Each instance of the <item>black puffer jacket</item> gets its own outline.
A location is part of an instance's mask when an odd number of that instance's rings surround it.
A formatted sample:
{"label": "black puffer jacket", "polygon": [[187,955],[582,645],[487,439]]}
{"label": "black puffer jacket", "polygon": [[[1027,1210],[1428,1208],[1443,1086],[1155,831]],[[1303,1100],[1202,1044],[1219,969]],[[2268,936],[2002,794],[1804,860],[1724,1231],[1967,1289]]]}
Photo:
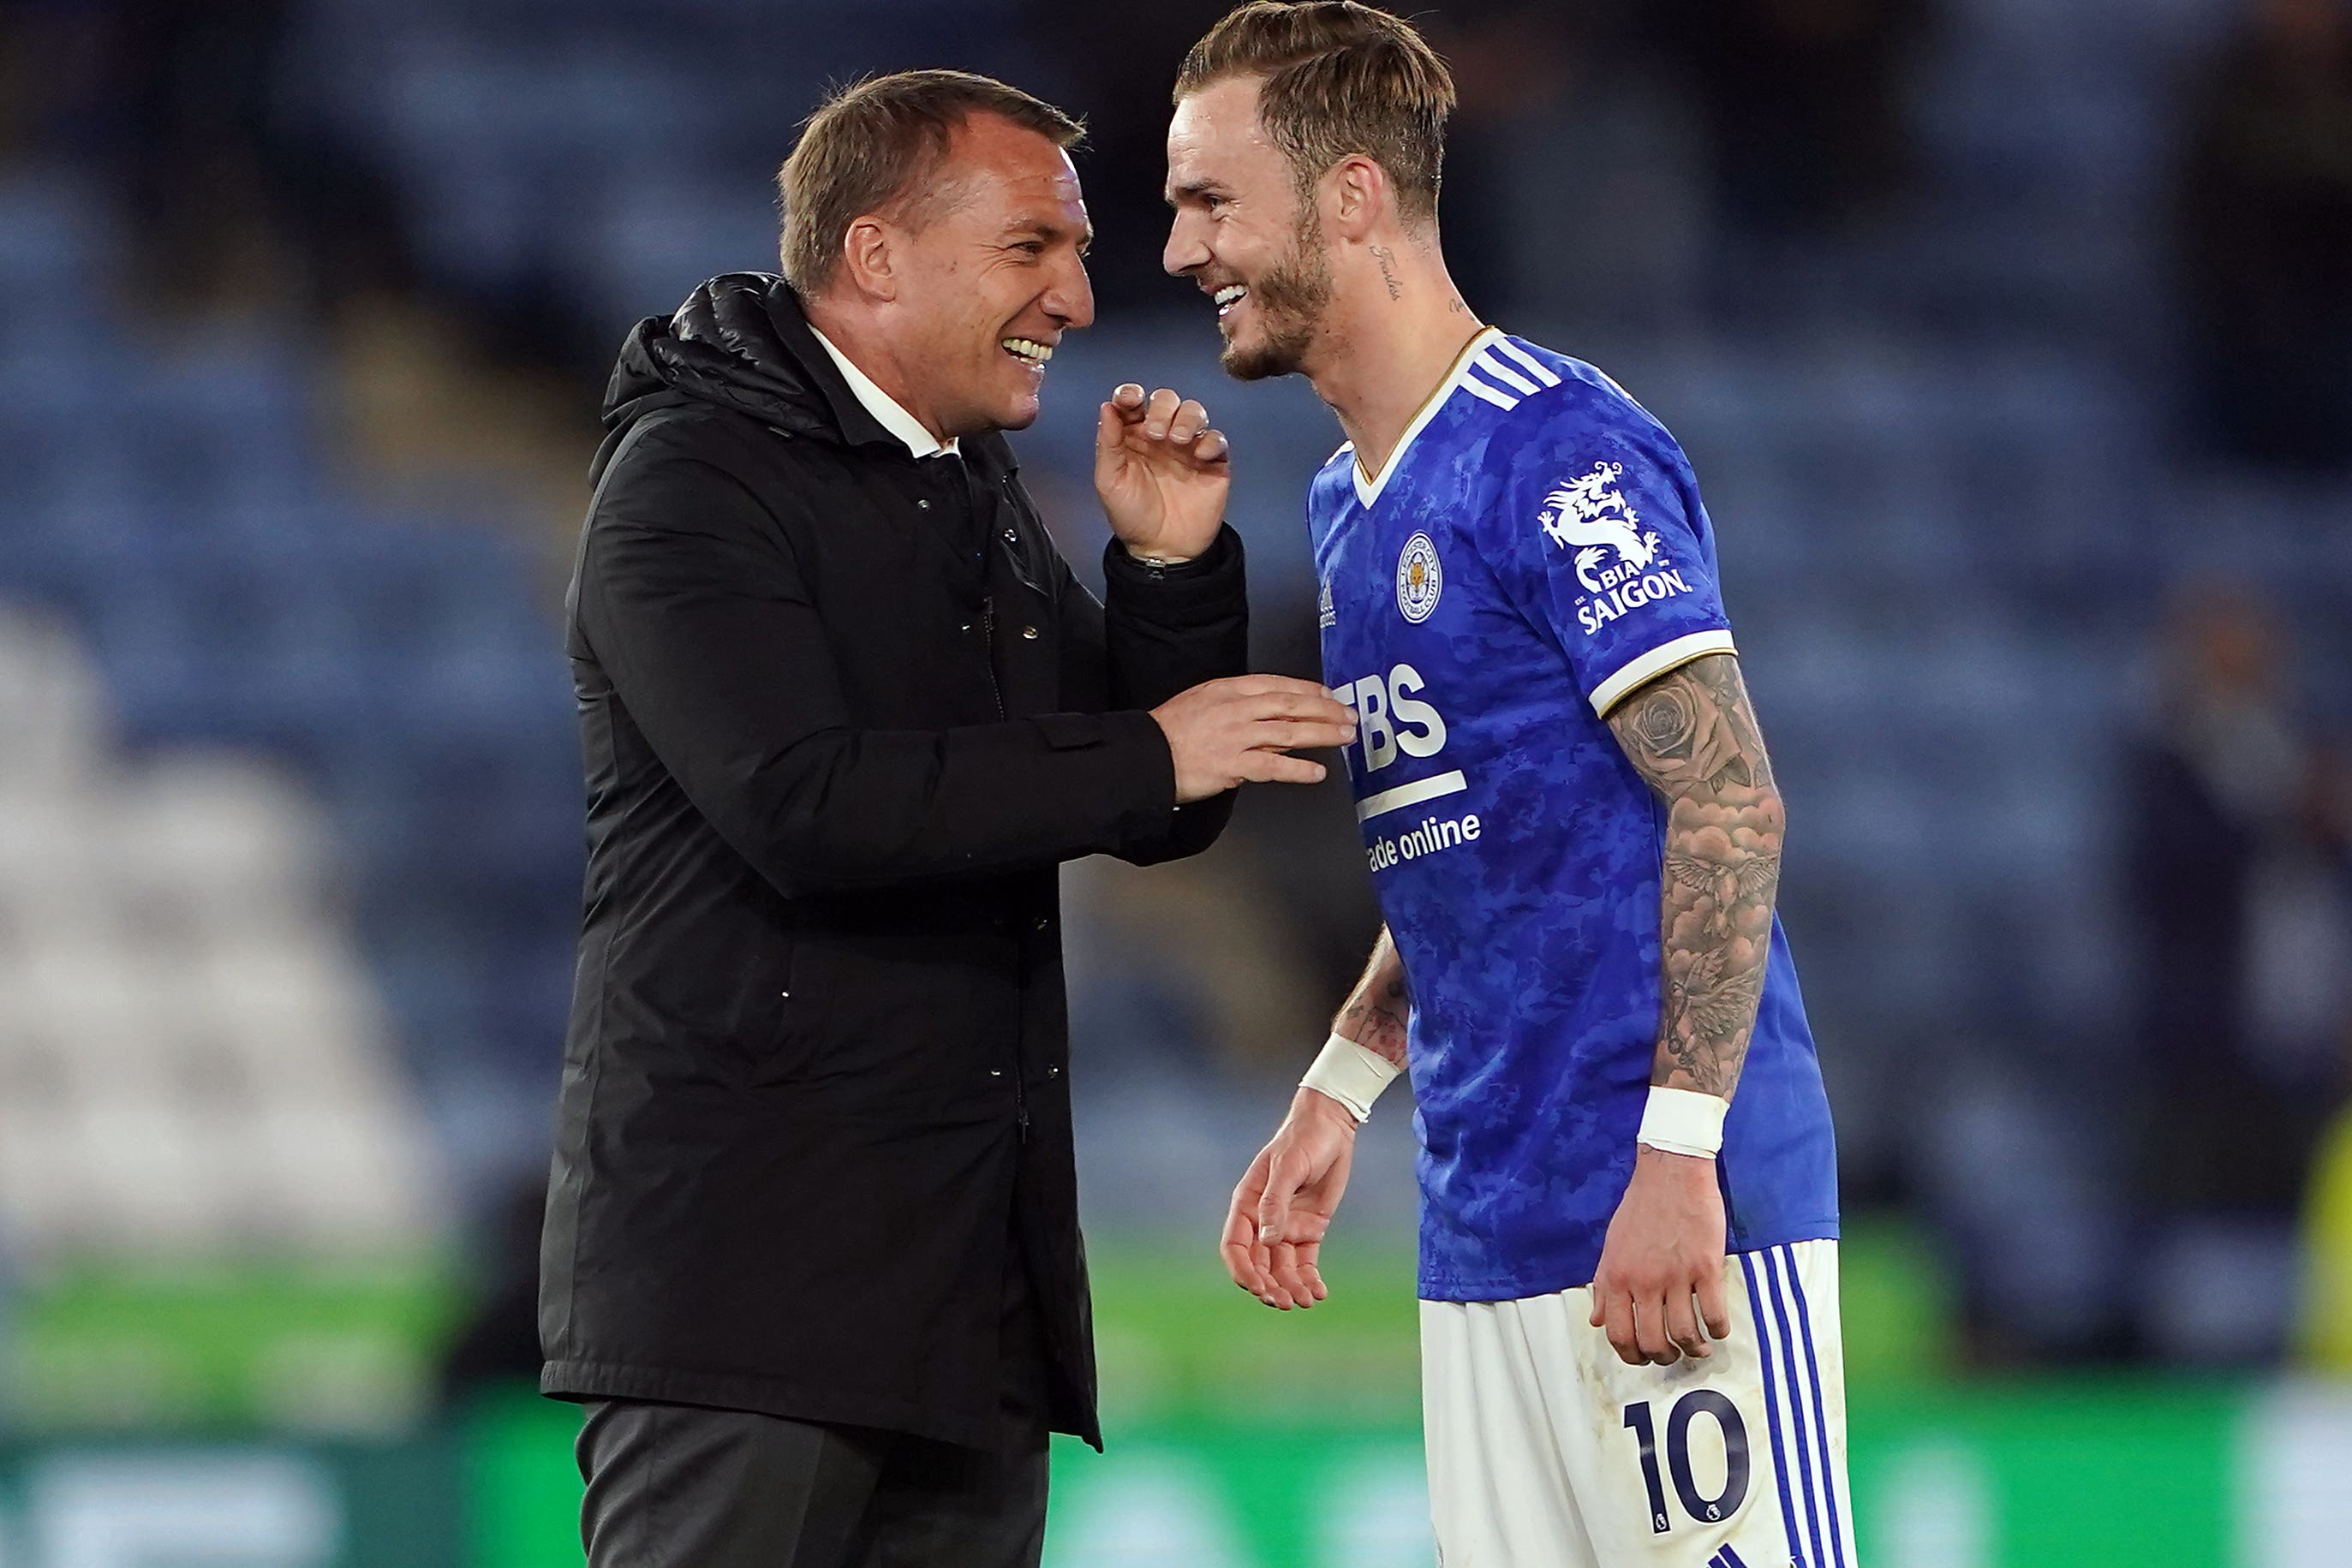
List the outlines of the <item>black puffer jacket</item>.
{"label": "black puffer jacket", "polygon": [[983,1445],[995,1439],[1008,1236],[1016,1238],[1045,1322],[1055,1427],[1098,1442],[1087,1283],[1077,1222],[1055,865],[1095,852],[1146,862],[1205,849],[1225,822],[1227,800],[1176,809],[1169,747],[1146,708],[1196,683],[1245,669],[1243,552],[1230,530],[1197,562],[1155,573],[1110,547],[1106,608],[1076,581],[1037,518],[1001,437],[966,439],[957,458],[915,459],[857,403],[779,278],[730,274],[629,337],[607,397],[608,438],[576,565],[568,631],[587,762],[589,865],[542,1264],[543,1388],[563,1397],[639,1397],[853,1423]]}

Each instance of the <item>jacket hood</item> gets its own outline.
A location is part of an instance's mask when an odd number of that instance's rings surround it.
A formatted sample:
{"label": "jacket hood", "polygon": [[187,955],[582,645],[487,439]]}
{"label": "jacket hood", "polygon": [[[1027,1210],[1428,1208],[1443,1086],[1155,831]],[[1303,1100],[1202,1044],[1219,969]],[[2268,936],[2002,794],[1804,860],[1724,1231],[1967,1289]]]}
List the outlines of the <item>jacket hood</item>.
{"label": "jacket hood", "polygon": [[[594,467],[598,476],[634,420],[655,409],[691,402],[709,402],[747,415],[787,434],[847,446],[874,446],[904,455],[904,445],[865,409],[810,328],[798,298],[783,277],[764,272],[723,273],[696,288],[673,317],[643,319],[625,339],[604,396],[603,416],[608,434]],[[1017,467],[1000,434],[967,439],[966,449],[978,445],[1007,471]]]}
{"label": "jacket hood", "polygon": [[672,317],[643,319],[627,335],[605,394],[603,419],[615,432],[650,407],[687,400],[717,403],[790,433],[844,444],[887,435],[856,401],[814,338],[794,295],[782,277],[762,273],[731,273],[714,277],[697,288]]}

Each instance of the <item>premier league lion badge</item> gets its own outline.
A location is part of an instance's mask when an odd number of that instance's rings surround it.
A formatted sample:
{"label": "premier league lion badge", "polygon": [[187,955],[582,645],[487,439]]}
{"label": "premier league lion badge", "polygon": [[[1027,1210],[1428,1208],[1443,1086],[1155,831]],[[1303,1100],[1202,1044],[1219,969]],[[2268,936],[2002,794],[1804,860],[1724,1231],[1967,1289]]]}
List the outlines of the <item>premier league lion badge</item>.
{"label": "premier league lion badge", "polygon": [[1397,570],[1397,601],[1400,612],[1408,622],[1418,624],[1433,614],[1442,591],[1443,576],[1436,548],[1427,532],[1416,532],[1406,541],[1400,557]]}

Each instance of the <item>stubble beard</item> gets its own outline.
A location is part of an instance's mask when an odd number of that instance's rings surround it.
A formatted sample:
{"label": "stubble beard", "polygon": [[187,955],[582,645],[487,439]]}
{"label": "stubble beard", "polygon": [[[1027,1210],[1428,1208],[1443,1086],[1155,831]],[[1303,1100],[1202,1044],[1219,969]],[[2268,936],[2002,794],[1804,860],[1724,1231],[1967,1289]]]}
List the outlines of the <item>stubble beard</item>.
{"label": "stubble beard", "polygon": [[1247,382],[1300,373],[1333,292],[1333,278],[1321,243],[1319,224],[1311,207],[1303,214],[1287,259],[1249,286],[1249,303],[1260,319],[1259,340],[1247,346],[1228,341],[1220,358],[1223,370],[1236,380]]}

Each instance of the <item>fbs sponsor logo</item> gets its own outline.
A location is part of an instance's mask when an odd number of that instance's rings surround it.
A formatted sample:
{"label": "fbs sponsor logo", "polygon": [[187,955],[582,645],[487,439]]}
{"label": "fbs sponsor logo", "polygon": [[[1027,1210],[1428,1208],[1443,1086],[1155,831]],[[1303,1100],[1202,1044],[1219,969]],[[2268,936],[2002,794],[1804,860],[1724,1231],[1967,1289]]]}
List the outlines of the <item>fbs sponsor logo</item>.
{"label": "fbs sponsor logo", "polygon": [[1436,608],[1443,587],[1443,574],[1435,545],[1427,532],[1416,532],[1406,541],[1401,552],[1396,573],[1396,595],[1399,611],[1408,622],[1417,624],[1426,621]]}
{"label": "fbs sponsor logo", "polygon": [[1432,758],[1444,748],[1447,737],[1446,725],[1435,706],[1412,695],[1425,688],[1423,677],[1412,664],[1398,664],[1384,676],[1377,673],[1356,680],[1330,684],[1336,699],[1356,710],[1359,736],[1352,748],[1360,751],[1363,772],[1375,772],[1394,763],[1401,755],[1419,758]]}
{"label": "fbs sponsor logo", "polygon": [[1475,812],[1447,819],[1432,814],[1402,832],[1385,832],[1372,823],[1443,798],[1462,794],[1471,787],[1461,770],[1430,773],[1382,789],[1372,777],[1402,758],[1425,759],[1436,757],[1446,747],[1447,728],[1436,707],[1412,695],[1424,690],[1423,676],[1411,664],[1398,664],[1386,673],[1330,684],[1335,696],[1357,713],[1360,763],[1350,755],[1350,768],[1362,781],[1356,805],[1357,819],[1367,826],[1367,867],[1375,873],[1479,839],[1483,823]]}
{"label": "fbs sponsor logo", "polygon": [[1605,461],[1549,493],[1538,519],[1543,532],[1557,547],[1574,549],[1575,574],[1589,594],[1577,600],[1574,608],[1580,628],[1588,635],[1634,608],[1691,591],[1681,572],[1664,558],[1659,534],[1644,528],[1619,486],[1623,465]]}

